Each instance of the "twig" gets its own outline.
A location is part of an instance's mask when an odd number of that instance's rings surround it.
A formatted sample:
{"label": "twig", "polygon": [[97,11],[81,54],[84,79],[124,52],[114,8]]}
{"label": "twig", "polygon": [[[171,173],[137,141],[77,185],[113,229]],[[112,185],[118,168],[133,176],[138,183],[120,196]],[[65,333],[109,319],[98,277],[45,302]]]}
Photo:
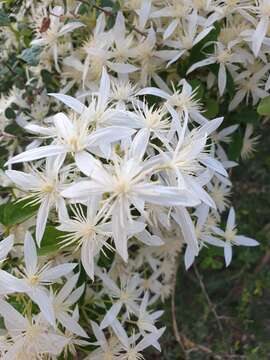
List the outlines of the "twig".
{"label": "twig", "polygon": [[199,273],[198,269],[196,264],[194,262],[193,266],[195,274],[198,280],[202,291],[205,297],[210,309],[212,312],[215,318],[218,325],[218,327],[222,335],[224,333],[222,323],[221,325],[220,319],[215,309],[215,307],[210,298],[207,291],[201,276]]}

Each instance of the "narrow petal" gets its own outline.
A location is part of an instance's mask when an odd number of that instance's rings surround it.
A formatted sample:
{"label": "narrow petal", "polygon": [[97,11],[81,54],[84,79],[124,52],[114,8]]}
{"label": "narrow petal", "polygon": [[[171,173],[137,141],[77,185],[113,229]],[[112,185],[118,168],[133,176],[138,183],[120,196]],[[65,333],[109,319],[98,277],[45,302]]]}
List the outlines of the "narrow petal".
{"label": "narrow petal", "polygon": [[72,333],[77,334],[75,335],[81,336],[87,338],[88,336],[87,334],[81,326],[70,316],[66,313],[65,312],[61,312],[57,317],[57,318],[62,325],[68,330]]}
{"label": "narrow petal", "polygon": [[46,281],[53,281],[72,272],[72,270],[78,265],[75,263],[66,263],[64,264],[58,265],[54,267],[47,270],[44,270],[41,275],[41,280]]}
{"label": "narrow petal", "polygon": [[122,303],[120,302],[116,302],[118,303],[113,304],[111,308],[108,311],[105,316],[100,325],[100,328],[103,329],[107,327],[112,324],[114,320],[115,320],[121,309],[122,305]]}
{"label": "narrow petal", "polygon": [[39,306],[40,310],[46,319],[51,325],[55,327],[55,316],[52,303],[49,297],[46,292],[42,289],[38,288],[35,288],[34,290],[28,293],[28,294],[33,301]]}
{"label": "narrow petal", "polygon": [[231,262],[232,258],[232,247],[230,243],[228,242],[226,242],[224,248],[224,252],[226,267],[228,267]]}
{"label": "narrow petal", "polygon": [[22,162],[26,162],[39,159],[50,156],[62,154],[66,152],[67,151],[65,146],[63,145],[46,145],[48,146],[44,146],[37,148],[32,149],[24,152],[15,156],[6,162],[5,166],[13,164]]}
{"label": "narrow petal", "polygon": [[66,105],[79,114],[82,114],[87,108],[85,105],[75,98],[68,95],[55,93],[49,93],[48,95],[52,96],[61,101]]}
{"label": "narrow petal", "polygon": [[28,277],[33,275],[36,273],[37,267],[37,261],[38,263],[37,255],[36,246],[32,237],[32,236],[29,231],[27,231],[25,236],[24,245],[24,255],[25,265]]}
{"label": "narrow petal", "polygon": [[235,241],[238,245],[247,246],[256,246],[261,245],[257,241],[251,238],[240,235],[238,236],[236,236],[234,240],[235,240]]}
{"label": "narrow petal", "polygon": [[36,237],[37,245],[40,246],[41,241],[44,234],[50,209],[50,202],[49,197],[47,197],[43,200],[42,201],[37,214],[36,227]]}

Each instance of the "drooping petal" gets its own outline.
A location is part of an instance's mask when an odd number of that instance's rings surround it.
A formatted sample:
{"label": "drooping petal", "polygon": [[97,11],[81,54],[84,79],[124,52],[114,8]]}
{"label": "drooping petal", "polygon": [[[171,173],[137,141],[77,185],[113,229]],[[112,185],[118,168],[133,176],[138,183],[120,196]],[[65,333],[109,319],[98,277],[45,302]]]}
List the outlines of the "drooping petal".
{"label": "drooping petal", "polygon": [[232,258],[232,247],[230,243],[228,242],[226,242],[224,246],[224,252],[226,267],[228,267],[231,262]]}
{"label": "drooping petal", "polygon": [[37,245],[40,246],[41,241],[43,237],[46,226],[49,213],[50,209],[50,200],[48,196],[46,198],[42,200],[41,204],[38,211],[36,223],[36,237]]}
{"label": "drooping petal", "polygon": [[43,289],[35,287],[31,292],[28,292],[29,297],[39,306],[40,310],[46,319],[51,325],[55,327],[55,316],[53,306],[51,300],[48,295],[46,291]]}
{"label": "drooping petal", "polygon": [[28,277],[29,277],[35,274],[37,269],[37,261],[38,263],[37,255],[36,246],[32,237],[31,232],[27,231],[25,236],[24,245],[24,255],[25,265]]}

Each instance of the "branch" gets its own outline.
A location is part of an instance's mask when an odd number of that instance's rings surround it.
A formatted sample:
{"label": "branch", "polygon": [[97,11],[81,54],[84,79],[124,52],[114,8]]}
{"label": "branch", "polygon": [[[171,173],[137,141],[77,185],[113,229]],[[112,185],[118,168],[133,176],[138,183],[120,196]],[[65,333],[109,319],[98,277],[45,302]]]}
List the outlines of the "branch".
{"label": "branch", "polygon": [[202,291],[205,297],[210,309],[212,312],[215,318],[218,325],[219,330],[221,333],[222,335],[224,332],[223,327],[220,321],[220,319],[215,309],[215,305],[212,302],[209,296],[203,281],[201,275],[200,275],[196,264],[194,262],[193,266],[195,274],[198,280]]}

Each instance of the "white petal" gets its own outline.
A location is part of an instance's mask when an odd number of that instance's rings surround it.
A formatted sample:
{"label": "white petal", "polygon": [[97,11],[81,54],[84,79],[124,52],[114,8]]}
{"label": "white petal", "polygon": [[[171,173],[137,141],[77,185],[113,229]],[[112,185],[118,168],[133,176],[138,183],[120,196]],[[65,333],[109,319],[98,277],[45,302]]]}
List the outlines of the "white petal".
{"label": "white petal", "polygon": [[266,34],[269,23],[269,19],[268,16],[263,16],[265,17],[262,17],[252,37],[252,49],[256,57],[258,56],[260,49]]}
{"label": "white petal", "polygon": [[235,240],[235,241],[238,245],[249,246],[257,246],[260,244],[257,241],[251,238],[245,236],[239,235],[240,236],[236,236],[234,240]]}
{"label": "white petal", "polygon": [[29,324],[27,320],[12,306],[7,302],[0,299],[0,313],[4,319],[7,327],[7,329],[14,329],[14,325],[16,325],[16,329],[19,330],[26,330],[26,329]]}
{"label": "white petal", "polygon": [[14,235],[10,235],[0,242],[0,261],[4,259],[11,250],[13,246],[14,242]]}
{"label": "white petal", "polygon": [[85,241],[82,246],[81,251],[81,256],[82,264],[86,272],[91,279],[92,280],[94,281],[94,255],[92,242],[91,240],[89,241]]}
{"label": "white petal", "polygon": [[61,36],[78,28],[86,26],[83,23],[79,22],[71,22],[66,24],[60,29],[60,30],[58,34],[58,36]]}
{"label": "white petal", "polygon": [[221,63],[219,68],[218,77],[218,85],[220,96],[222,96],[224,92],[226,85],[227,80],[226,73],[226,69],[224,65],[224,64]]}
{"label": "white petal", "polygon": [[103,329],[107,327],[112,324],[112,323],[116,318],[120,311],[122,306],[122,303],[120,302],[118,302],[112,305],[112,306],[107,312],[105,316],[100,325],[100,328]]}
{"label": "white petal", "polygon": [[57,279],[70,273],[77,265],[76,263],[67,263],[59,265],[58,265],[54,267],[43,271],[41,275],[41,280],[49,281],[53,281]]}
{"label": "white petal", "polygon": [[98,99],[97,108],[99,111],[103,111],[105,109],[110,93],[110,79],[107,73],[105,68],[103,68],[100,83],[99,94]]}
{"label": "white petal", "polygon": [[226,226],[226,230],[230,230],[229,231],[234,229],[235,227],[235,211],[233,207],[231,207],[229,213]]}
{"label": "white petal", "polygon": [[79,151],[81,152],[75,153],[75,156],[74,156],[76,164],[81,172],[88,176],[90,176],[93,170],[96,165],[97,161],[93,156],[86,151]]}
{"label": "white petal", "polygon": [[138,131],[133,140],[132,143],[130,150],[131,154],[131,157],[135,158],[139,160],[142,160],[147,148],[150,134],[149,130],[145,128]]}
{"label": "white petal", "polygon": [[163,186],[161,185],[143,184],[144,185],[134,186],[134,191],[136,191],[139,197],[151,203],[160,205],[169,206],[179,205],[180,206],[197,206],[200,202],[190,191],[186,190],[182,190],[175,187]]}
{"label": "white petal", "polygon": [[116,63],[110,62],[108,61],[107,63],[110,68],[114,71],[121,74],[126,74],[134,72],[138,70],[139,70],[138,67],[135,66],[130,64],[120,63]]}
{"label": "white petal", "polygon": [[212,64],[216,63],[215,58],[210,57],[210,58],[205,59],[194,64],[188,69],[187,74],[191,73],[191,72],[200,67],[206,66]]}
{"label": "white petal", "polygon": [[55,327],[55,317],[53,307],[51,300],[47,294],[44,290],[39,288],[35,288],[34,290],[28,293],[28,294],[35,303],[39,306],[40,310],[46,319],[51,325]]}
{"label": "white petal", "polygon": [[75,286],[77,282],[79,277],[79,273],[76,274],[70,278],[68,280],[64,286],[61,289],[57,295],[57,300],[60,302],[62,302],[66,300],[66,299],[70,294]]}
{"label": "white petal", "polygon": [[174,220],[175,220],[180,227],[184,237],[185,242],[189,245],[188,253],[194,252],[192,253],[196,256],[197,256],[199,252],[198,241],[196,236],[195,229],[194,225],[188,212],[184,207],[177,207],[174,212],[173,215]]}
{"label": "white petal", "polygon": [[179,23],[179,21],[180,20],[176,19],[170,22],[168,27],[166,29],[163,34],[163,39],[166,39],[172,35],[176,28]]}
{"label": "white petal", "polygon": [[26,292],[30,289],[29,288],[25,283],[23,280],[19,279],[5,271],[1,269],[0,270],[0,283],[2,288],[8,292],[6,293],[13,292]]}
{"label": "white petal", "polygon": [[224,252],[226,267],[228,267],[231,262],[232,256],[232,247],[230,243],[228,242],[226,242],[224,248]]}
{"label": "white petal", "polygon": [[84,198],[88,196],[97,194],[101,194],[106,191],[102,185],[94,181],[81,181],[79,182],[74,184],[69,187],[63,191],[62,190],[61,196],[69,198]]}
{"label": "white petal", "polygon": [[120,323],[116,318],[112,323],[111,326],[114,332],[123,345],[128,348],[129,344],[128,337],[125,330],[124,329]]}
{"label": "white petal", "polygon": [[106,128],[97,130],[90,135],[89,135],[86,146],[99,146],[103,144],[104,143],[109,143],[123,139],[130,136],[135,133],[135,130],[125,127],[111,126]]}
{"label": "white petal", "polygon": [[85,105],[75,98],[68,95],[55,93],[49,93],[48,95],[52,96],[61,101],[66,105],[79,114],[82,114],[87,108]]}
{"label": "white petal", "polygon": [[68,330],[72,333],[77,334],[75,335],[81,336],[87,338],[88,336],[87,334],[81,326],[70,316],[66,313],[62,312],[57,316],[57,318],[62,325]]}
{"label": "white petal", "polygon": [[37,261],[38,263],[37,255],[36,246],[32,236],[29,231],[27,231],[25,236],[24,245],[24,255],[25,265],[28,277],[33,275],[36,273],[37,267]]}
{"label": "white petal", "polygon": [[37,245],[40,246],[41,241],[43,237],[46,226],[49,213],[50,209],[50,201],[49,197],[47,197],[43,200],[42,201],[37,214],[36,227],[36,237]]}
{"label": "white petal", "polygon": [[44,146],[26,151],[17,155],[6,162],[5,166],[8,165],[22,162],[26,162],[39,159],[50,156],[62,154],[66,152],[66,149],[64,145],[46,145],[48,146]]}
{"label": "white petal", "polygon": [[195,259],[195,254],[192,248],[190,247],[192,246],[187,245],[184,257],[185,267],[187,271],[191,266],[193,263]]}

